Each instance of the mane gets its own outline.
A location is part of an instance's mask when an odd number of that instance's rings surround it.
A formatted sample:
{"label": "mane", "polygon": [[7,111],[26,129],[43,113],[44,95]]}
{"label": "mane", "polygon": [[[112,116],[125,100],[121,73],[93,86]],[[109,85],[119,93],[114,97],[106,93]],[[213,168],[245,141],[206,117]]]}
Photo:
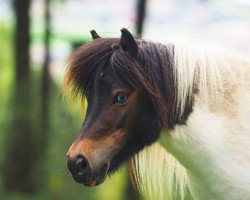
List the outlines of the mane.
{"label": "mane", "polygon": [[[190,96],[194,97],[195,94],[204,104],[209,106],[209,102],[220,102],[221,106],[228,110],[228,104],[225,102],[230,101],[228,98],[228,90],[238,84],[237,76],[244,73],[246,69],[242,66],[237,73],[237,66],[233,67],[236,61],[241,62],[249,61],[245,55],[231,48],[227,48],[208,40],[199,40],[173,38],[169,40],[174,46],[174,63],[173,67],[176,90],[176,106],[180,113],[185,112],[185,108],[190,100]],[[131,159],[133,172],[133,179],[144,199],[156,199],[160,200],[169,199],[175,200],[176,199],[192,199],[188,185],[186,169],[171,154],[167,152],[165,148],[158,143],[156,143],[140,152]],[[172,134],[167,130],[163,130],[162,134]]]}
{"label": "mane", "polygon": [[87,89],[89,88],[91,83],[95,88],[98,88],[98,79],[101,75],[105,66],[107,65],[110,59],[113,52],[111,45],[120,41],[117,39],[99,39],[89,43],[85,44],[80,47],[75,51],[72,54],[68,60],[67,65],[67,70],[64,81],[64,88],[69,89],[73,98],[75,98],[79,96],[83,98]]}
{"label": "mane", "polygon": [[[226,73],[229,77],[233,77],[230,62],[234,56],[233,53],[222,48],[218,45],[207,42],[184,40],[172,40],[166,45],[151,42],[140,39],[136,39],[139,49],[138,56],[134,58],[124,52],[119,47],[119,38],[112,38],[104,39],[100,38],[82,46],[73,53],[68,62],[68,69],[65,79],[65,87],[70,88],[73,96],[79,96],[84,97],[87,88],[91,85],[98,90],[98,80],[101,76],[105,67],[111,67],[120,80],[124,81],[140,91],[146,94],[152,102],[156,112],[160,126],[164,130],[170,131],[177,124],[185,124],[188,116],[192,110],[192,106],[195,94],[199,92],[199,96],[205,103],[209,97],[215,99],[224,93],[224,86],[222,74]],[[142,195],[147,199],[186,199],[185,194],[189,192],[186,177],[186,171],[173,156],[167,153],[165,149],[158,144],[154,144],[135,155],[132,160],[135,182]]]}
{"label": "mane", "polygon": [[158,143],[155,143],[148,147],[147,147],[142,151],[137,154],[131,159],[130,163],[131,167],[130,172],[131,179],[138,190],[143,199],[148,200],[152,199],[163,200],[174,200],[178,199],[181,200],[185,199],[189,199],[190,193],[187,182],[186,173],[186,169],[169,153]]}

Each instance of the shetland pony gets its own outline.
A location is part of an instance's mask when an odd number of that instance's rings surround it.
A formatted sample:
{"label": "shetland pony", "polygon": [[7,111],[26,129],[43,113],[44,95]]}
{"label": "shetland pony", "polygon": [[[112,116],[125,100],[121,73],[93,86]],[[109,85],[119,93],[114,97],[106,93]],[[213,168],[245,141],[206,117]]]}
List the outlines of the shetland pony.
{"label": "shetland pony", "polygon": [[133,37],[124,27],[121,31],[121,38],[101,38],[95,31],[91,31],[93,41],[83,45],[73,53],[68,62],[68,68],[65,78],[65,87],[71,89],[73,96],[80,96],[88,102],[85,120],[75,141],[70,148],[67,154],[67,165],[74,179],[78,182],[88,186],[95,186],[102,183],[107,175],[115,171],[126,161],[130,159],[132,178],[142,196],[147,199],[189,199],[208,200],[212,199],[225,200],[250,200],[250,60],[245,56],[205,41],[171,40],[166,44],[156,43]]}

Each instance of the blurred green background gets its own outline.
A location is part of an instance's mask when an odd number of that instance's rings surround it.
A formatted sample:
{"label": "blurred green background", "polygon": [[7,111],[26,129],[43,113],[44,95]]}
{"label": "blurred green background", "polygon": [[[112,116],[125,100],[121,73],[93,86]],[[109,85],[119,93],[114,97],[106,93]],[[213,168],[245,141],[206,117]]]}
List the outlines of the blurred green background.
{"label": "blurred green background", "polygon": [[[33,2],[29,0],[20,1],[20,0],[2,3],[9,11],[2,19],[0,23],[0,103],[0,167],[1,171],[0,184],[0,199],[114,199],[128,199],[131,195],[131,189],[126,171],[126,168],[121,169],[117,174],[100,186],[95,188],[88,188],[76,183],[71,177],[66,166],[66,153],[82,123],[84,112],[79,103],[74,106],[69,104],[73,102],[63,100],[61,91],[64,68],[63,63],[60,69],[62,71],[60,75],[52,72],[55,60],[53,48],[58,48],[57,45],[61,43],[67,43],[71,51],[81,43],[89,39],[82,35],[80,37],[57,33],[53,31],[51,16],[53,1],[47,1]],[[33,14],[31,7],[36,5],[36,2],[40,4],[39,13]],[[67,55],[60,61],[65,62]],[[62,4],[65,2],[57,2],[56,3]]]}
{"label": "blurred green background", "polygon": [[121,1],[79,0],[0,0],[0,7],[0,199],[24,200],[29,199],[60,199],[108,200],[139,199],[129,180],[126,166],[98,187],[92,188],[85,187],[74,182],[66,168],[66,153],[81,125],[84,117],[84,112],[79,102],[75,103],[63,98],[62,91],[62,82],[67,58],[74,49],[81,44],[90,40],[89,30],[94,29],[102,36],[120,36],[119,30],[123,27],[129,28],[133,33],[146,36],[152,39],[163,39],[166,34],[176,31],[190,33],[202,32],[213,36],[218,35],[224,38],[229,38],[246,50],[250,50],[250,22],[249,1],[202,0],[127,0]]}

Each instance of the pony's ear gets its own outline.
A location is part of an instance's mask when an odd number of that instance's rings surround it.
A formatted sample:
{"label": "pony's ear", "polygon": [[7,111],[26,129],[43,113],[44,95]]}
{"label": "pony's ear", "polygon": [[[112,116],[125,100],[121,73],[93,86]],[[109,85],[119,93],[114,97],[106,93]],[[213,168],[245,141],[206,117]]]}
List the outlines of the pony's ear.
{"label": "pony's ear", "polygon": [[95,39],[101,38],[97,33],[95,30],[91,30],[90,32],[92,36],[93,41]]}
{"label": "pony's ear", "polygon": [[122,36],[121,34],[120,44],[122,48],[123,51],[128,52],[131,56],[136,57],[138,52],[138,46],[133,36],[126,28],[122,28],[121,30]]}

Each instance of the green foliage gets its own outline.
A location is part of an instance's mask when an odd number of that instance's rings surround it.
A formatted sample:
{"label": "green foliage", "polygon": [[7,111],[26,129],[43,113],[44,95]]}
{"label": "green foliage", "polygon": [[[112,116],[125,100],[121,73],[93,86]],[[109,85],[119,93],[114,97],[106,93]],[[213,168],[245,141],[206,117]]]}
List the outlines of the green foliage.
{"label": "green foliage", "polygon": [[[12,88],[13,84],[12,85],[13,75],[13,50],[11,41],[12,37],[12,33],[5,25],[0,22],[0,162],[1,164],[3,161],[3,156],[1,155],[4,151],[4,144],[6,133],[6,128],[7,128],[10,117],[10,113],[8,112],[9,100],[12,92]],[[1,179],[0,181],[0,189],[1,187]],[[3,165],[0,165],[0,169],[1,167]]]}

